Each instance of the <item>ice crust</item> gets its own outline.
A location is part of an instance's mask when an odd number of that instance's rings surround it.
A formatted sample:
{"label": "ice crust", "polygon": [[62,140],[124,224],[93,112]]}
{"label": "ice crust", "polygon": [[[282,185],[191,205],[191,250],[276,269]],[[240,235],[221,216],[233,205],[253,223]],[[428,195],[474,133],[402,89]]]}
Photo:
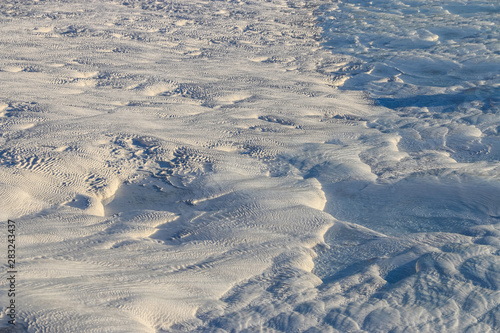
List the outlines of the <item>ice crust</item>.
{"label": "ice crust", "polygon": [[[140,0],[30,1],[0,1],[0,216],[3,227],[8,218],[18,221],[18,328],[28,332],[494,332],[500,330],[500,204],[498,119],[499,85],[499,5],[490,1],[418,1],[184,0],[158,1]],[[5,296],[7,280],[0,282],[1,295]],[[3,303],[2,324],[7,326]]]}

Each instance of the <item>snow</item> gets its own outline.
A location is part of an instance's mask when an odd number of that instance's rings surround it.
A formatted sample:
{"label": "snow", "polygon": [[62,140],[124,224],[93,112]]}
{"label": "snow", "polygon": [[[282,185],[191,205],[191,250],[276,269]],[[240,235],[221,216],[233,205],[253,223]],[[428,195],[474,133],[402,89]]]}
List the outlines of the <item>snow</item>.
{"label": "snow", "polygon": [[[500,267],[498,257],[500,242],[498,107],[500,6],[489,1],[407,0],[284,1],[148,0],[27,1],[7,0],[0,3],[0,193],[0,217],[3,226],[9,218],[17,221],[18,328],[30,332],[403,332],[493,332],[498,330]],[[8,280],[2,279],[0,290],[5,300]],[[7,327],[6,302],[0,320]]]}

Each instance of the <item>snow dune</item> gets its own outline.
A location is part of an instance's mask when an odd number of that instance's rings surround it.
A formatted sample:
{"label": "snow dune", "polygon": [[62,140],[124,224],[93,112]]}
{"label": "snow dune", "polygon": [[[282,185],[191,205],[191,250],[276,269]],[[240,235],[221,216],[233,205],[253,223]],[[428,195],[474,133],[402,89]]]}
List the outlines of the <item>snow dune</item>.
{"label": "snow dune", "polygon": [[[368,2],[290,1],[180,1],[98,0],[84,1],[8,1],[0,2],[0,71],[0,190],[1,220],[14,219],[18,224],[18,326],[29,332],[316,332],[457,331],[485,332],[498,330],[500,267],[498,261],[499,235],[497,132],[480,122],[466,122],[464,116],[431,120],[418,115],[444,111],[413,102],[414,96],[382,95],[371,75],[396,75],[394,62],[367,66],[370,56],[357,60],[361,66],[351,66],[350,42],[330,39],[327,25],[354,31],[349,21],[326,20],[323,15],[357,15]],[[484,90],[492,95],[457,99],[462,108],[488,100],[492,108],[477,107],[473,117],[486,117],[482,123],[497,121],[495,85],[483,78]],[[488,12],[495,21],[499,8],[478,1],[471,13],[460,2],[430,1],[431,7],[467,18]],[[460,67],[455,61],[411,58],[413,62],[401,61],[410,78],[421,67],[451,72]],[[417,32],[408,38],[421,48],[444,39],[446,22],[438,29]],[[412,2],[404,8],[426,7],[427,3]],[[422,84],[400,75],[405,84]],[[2,280],[0,289],[5,293],[8,282]],[[7,326],[4,310],[1,320]]]}

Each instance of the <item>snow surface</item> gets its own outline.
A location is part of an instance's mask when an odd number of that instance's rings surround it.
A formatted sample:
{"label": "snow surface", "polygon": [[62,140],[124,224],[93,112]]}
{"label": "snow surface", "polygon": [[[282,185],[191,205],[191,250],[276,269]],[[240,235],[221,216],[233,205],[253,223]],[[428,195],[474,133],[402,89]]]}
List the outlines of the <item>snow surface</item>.
{"label": "snow surface", "polygon": [[[482,0],[347,0],[343,1],[259,0],[164,0],[4,0],[0,2],[0,219],[4,228],[8,218],[17,220],[18,329],[30,332],[492,332],[500,330],[500,145],[499,141],[500,3]],[[6,299],[7,280],[0,280],[1,298]],[[3,302],[2,324],[7,326]]]}

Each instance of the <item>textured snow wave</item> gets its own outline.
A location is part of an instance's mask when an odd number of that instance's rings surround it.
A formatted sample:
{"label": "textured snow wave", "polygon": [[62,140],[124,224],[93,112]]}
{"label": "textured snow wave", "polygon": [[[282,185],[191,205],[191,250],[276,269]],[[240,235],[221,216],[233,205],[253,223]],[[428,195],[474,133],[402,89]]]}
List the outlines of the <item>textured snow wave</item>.
{"label": "textured snow wave", "polygon": [[[495,77],[466,77],[481,93],[444,99],[458,110],[448,112],[440,103],[416,105],[406,91],[422,91],[425,96],[439,90],[422,67],[450,72],[463,68],[459,54],[438,62],[408,46],[408,39],[424,50],[434,47],[444,38],[436,31],[404,26],[398,7],[423,13],[409,16],[415,26],[433,17],[431,9],[447,18],[440,27],[443,32],[458,17],[476,22],[478,29],[466,27],[459,37],[468,38],[468,28],[482,32],[499,14],[496,6],[480,1],[464,10],[462,2],[394,2],[392,10],[382,2],[268,1],[58,1],[7,1],[0,2],[0,58],[0,170],[1,218],[18,221],[18,323],[29,332],[277,332],[498,331],[500,267],[498,260],[500,225],[496,117]],[[394,31],[392,60],[380,65],[375,54],[362,57],[351,41],[332,38],[330,29],[365,40],[364,20],[373,25],[377,36]],[[490,25],[488,38],[471,41],[465,49],[479,56],[482,42],[489,51],[491,64],[496,64],[495,27]],[[408,50],[418,65],[394,58]],[[348,14],[360,24],[330,18]],[[398,76],[403,82],[372,77]],[[405,65],[404,75],[394,70]]]}
{"label": "textured snow wave", "polygon": [[[498,132],[500,116],[498,110],[500,10],[499,4],[485,1],[347,1],[326,4],[317,11],[325,40],[324,45],[343,60],[333,64],[324,64],[320,71],[332,76],[341,89],[364,90],[379,104],[393,110],[389,116],[371,118],[367,125],[395,138],[391,142],[385,137],[378,146],[361,153],[360,157],[378,177],[376,182],[358,181],[329,182],[324,180],[329,173],[327,169],[318,170],[318,179],[323,185],[327,201],[325,211],[346,222],[336,224],[324,237],[330,248],[320,252],[314,271],[323,281],[321,299],[325,305],[323,320],[339,331],[431,331],[465,331],[478,332],[499,330],[496,316],[498,305],[498,254],[499,183],[498,178],[499,147]],[[399,151],[401,159],[383,158],[387,151]]]}
{"label": "textured snow wave", "polygon": [[340,63],[324,66],[322,72],[334,74],[342,89],[365,90],[381,105],[399,111],[400,117],[373,126],[381,126],[385,130],[392,128],[402,136],[401,146],[407,151],[437,150],[448,151],[455,160],[467,162],[500,159],[498,141],[500,89],[500,3],[482,0],[462,1],[439,0],[405,1],[379,1],[347,0],[334,2],[323,6],[318,11],[326,47],[343,59]]}

